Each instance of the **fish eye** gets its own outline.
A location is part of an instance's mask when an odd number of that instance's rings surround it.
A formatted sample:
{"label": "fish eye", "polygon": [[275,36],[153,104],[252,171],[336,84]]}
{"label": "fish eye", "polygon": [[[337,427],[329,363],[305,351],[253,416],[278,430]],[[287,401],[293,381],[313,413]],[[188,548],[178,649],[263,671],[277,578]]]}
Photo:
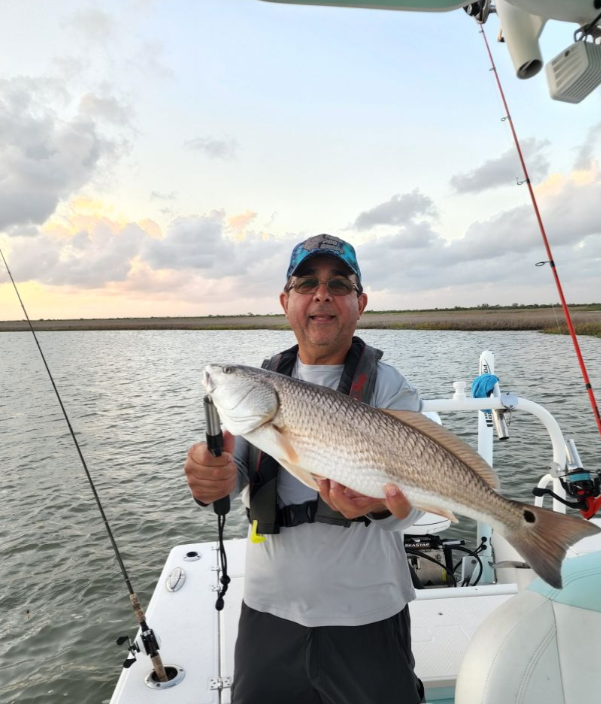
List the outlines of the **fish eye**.
{"label": "fish eye", "polygon": [[224,374],[230,374],[234,372],[234,371],[233,367],[227,366],[222,368],[222,370]]}

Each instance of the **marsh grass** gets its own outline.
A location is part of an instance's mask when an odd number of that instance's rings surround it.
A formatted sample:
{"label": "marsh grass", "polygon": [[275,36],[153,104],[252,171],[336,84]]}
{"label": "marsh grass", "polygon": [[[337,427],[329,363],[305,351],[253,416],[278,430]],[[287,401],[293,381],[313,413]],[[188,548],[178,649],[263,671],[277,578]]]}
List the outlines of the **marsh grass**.
{"label": "marsh grass", "polygon": [[[516,304],[508,307],[482,305],[476,308],[462,308],[401,311],[366,311],[359,322],[358,329],[366,329],[490,331],[517,331],[530,330],[553,334],[568,334],[568,329],[561,309],[557,306],[520,306]],[[33,322],[34,329],[41,331],[142,330],[291,330],[284,316],[275,314],[265,315],[247,314],[234,316],[215,315],[183,318],[172,317],[58,320],[39,320]],[[601,304],[570,306],[571,315],[577,334],[601,337]],[[0,332],[29,330],[25,321],[0,322]]]}

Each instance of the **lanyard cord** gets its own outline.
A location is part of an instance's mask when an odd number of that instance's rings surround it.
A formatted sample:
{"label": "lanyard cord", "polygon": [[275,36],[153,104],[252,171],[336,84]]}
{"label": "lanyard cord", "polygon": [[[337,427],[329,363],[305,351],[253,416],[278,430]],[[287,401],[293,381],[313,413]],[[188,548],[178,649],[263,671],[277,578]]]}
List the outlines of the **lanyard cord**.
{"label": "lanyard cord", "polygon": [[601,436],[601,417],[593,389],[588,374],[585,362],[582,355],[567,303],[565,299],[563,291],[543,222],[539,210],[538,205],[518,138],[490,48],[483,25],[479,29],[484,40],[490,61],[514,140],[523,172],[530,196],[547,255],[551,269],[559,296],[566,321],[576,354],[595,419],[600,434]]}

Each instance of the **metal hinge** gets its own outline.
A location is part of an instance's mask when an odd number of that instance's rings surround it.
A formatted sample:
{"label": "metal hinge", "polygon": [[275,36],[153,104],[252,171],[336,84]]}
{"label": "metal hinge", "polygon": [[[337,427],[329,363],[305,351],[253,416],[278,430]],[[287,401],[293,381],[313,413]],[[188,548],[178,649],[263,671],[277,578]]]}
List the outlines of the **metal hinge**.
{"label": "metal hinge", "polygon": [[232,677],[218,677],[210,679],[210,690],[221,690],[231,688],[232,684]]}

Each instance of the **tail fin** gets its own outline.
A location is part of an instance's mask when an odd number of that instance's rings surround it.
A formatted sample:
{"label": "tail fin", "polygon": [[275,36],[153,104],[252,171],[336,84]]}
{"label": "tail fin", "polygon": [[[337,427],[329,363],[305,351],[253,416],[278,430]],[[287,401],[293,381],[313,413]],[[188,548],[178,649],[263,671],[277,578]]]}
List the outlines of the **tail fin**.
{"label": "tail fin", "polygon": [[566,515],[517,502],[512,502],[519,507],[523,515],[522,524],[519,528],[504,535],[538,575],[550,585],[557,589],[562,589],[561,564],[569,547],[582,539],[600,533],[601,529],[595,525],[580,518]]}

